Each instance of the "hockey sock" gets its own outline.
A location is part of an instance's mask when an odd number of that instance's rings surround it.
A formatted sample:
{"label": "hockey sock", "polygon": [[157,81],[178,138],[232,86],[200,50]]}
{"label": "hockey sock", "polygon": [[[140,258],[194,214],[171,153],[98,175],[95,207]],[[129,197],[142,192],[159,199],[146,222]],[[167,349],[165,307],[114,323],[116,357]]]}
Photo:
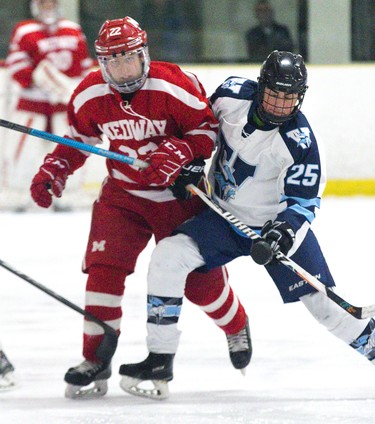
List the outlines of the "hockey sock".
{"label": "hockey sock", "polygon": [[214,322],[218,326],[227,334],[235,334],[242,330],[246,324],[246,313],[241,303],[228,282],[228,275],[225,267],[212,269],[209,273],[202,273],[192,272],[188,277],[185,289],[185,296],[193,303],[199,306]]}
{"label": "hockey sock", "polygon": [[177,327],[178,320],[180,315],[182,304],[182,298],[174,297],[165,297],[153,295],[147,295],[147,329],[148,333],[147,340],[147,344],[149,352],[158,353],[165,353],[172,354],[176,353],[180,336],[180,332]]}
{"label": "hockey sock", "polygon": [[[127,273],[124,269],[100,265],[90,266],[86,289],[85,310],[105,322],[112,327],[119,333],[122,314],[121,303],[125,286],[125,281]],[[83,347],[83,356],[88,360],[97,362],[96,351],[102,339],[104,333],[103,329],[96,324],[85,319],[84,324]]]}

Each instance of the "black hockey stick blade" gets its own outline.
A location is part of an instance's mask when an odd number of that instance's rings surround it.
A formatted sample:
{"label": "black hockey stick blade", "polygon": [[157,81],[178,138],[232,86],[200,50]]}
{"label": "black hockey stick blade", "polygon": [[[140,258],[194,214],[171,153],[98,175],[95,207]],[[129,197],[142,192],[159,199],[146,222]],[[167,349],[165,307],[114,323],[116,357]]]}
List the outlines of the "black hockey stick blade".
{"label": "black hockey stick blade", "polygon": [[[358,307],[353,305],[346,301],[326,286],[314,276],[309,273],[291,259],[279,251],[275,256],[278,261],[300,277],[307,283],[326,296],[351,315],[358,319],[367,319],[375,316],[375,304],[363,307]],[[253,240],[255,243],[263,240],[254,230],[242,222],[235,216],[221,207],[216,203],[212,201],[210,197],[194,185],[189,184],[186,188],[192,193],[197,195],[213,210],[223,218],[234,226],[245,235]],[[266,259],[266,252],[262,251],[266,247],[262,243],[258,252],[255,251],[256,258],[260,262]]]}
{"label": "black hockey stick blade", "polygon": [[104,322],[65,298],[39,283],[30,277],[19,271],[4,261],[0,259],[0,266],[47,294],[65,305],[79,313],[89,320],[94,322],[104,330],[104,335],[102,340],[96,351],[96,356],[103,361],[109,361],[113,356],[116,350],[118,341],[118,335],[114,329]]}

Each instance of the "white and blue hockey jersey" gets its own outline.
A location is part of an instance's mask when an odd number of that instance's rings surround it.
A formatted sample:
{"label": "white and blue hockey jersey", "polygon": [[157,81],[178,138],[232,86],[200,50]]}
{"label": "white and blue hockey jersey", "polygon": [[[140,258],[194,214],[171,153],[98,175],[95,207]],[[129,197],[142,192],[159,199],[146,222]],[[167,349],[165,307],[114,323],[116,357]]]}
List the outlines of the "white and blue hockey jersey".
{"label": "white and blue hockey jersey", "polygon": [[213,197],[221,206],[238,217],[242,221],[251,227],[262,227],[268,219],[286,221],[293,227],[296,234],[295,250],[302,240],[315,216],[315,209],[320,207],[320,200],[326,184],[325,162],[319,149],[318,142],[304,114],[300,112],[293,118],[280,126],[271,125],[262,123],[254,113],[257,107],[257,83],[244,78],[230,77],[222,84],[210,98],[213,111],[220,123],[217,150],[209,174],[209,182],[214,189]]}

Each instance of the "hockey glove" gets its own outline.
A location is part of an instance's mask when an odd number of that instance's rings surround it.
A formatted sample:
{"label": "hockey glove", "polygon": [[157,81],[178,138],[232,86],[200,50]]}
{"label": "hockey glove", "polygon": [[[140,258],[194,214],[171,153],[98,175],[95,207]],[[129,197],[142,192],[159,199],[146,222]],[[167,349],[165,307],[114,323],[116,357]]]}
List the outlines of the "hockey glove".
{"label": "hockey glove", "polygon": [[274,265],[278,263],[275,256],[279,251],[286,255],[292,247],[295,240],[295,235],[293,230],[287,222],[273,221],[270,220],[266,222],[261,231],[261,236],[265,239],[254,243],[251,251],[251,255],[255,262],[261,265],[265,265],[270,264]]}
{"label": "hockey glove", "polygon": [[44,208],[48,208],[52,202],[52,194],[57,197],[61,197],[63,191],[69,174],[69,163],[67,160],[59,158],[49,153],[45,158],[43,165],[40,168],[38,172],[34,177],[30,189],[32,198],[38,205]]}
{"label": "hockey glove", "polygon": [[145,185],[168,186],[175,181],[183,166],[193,160],[193,153],[186,141],[174,137],[170,137],[162,142],[155,151],[151,152],[145,159],[149,163],[149,167],[140,172],[141,174],[141,178]]}
{"label": "hockey glove", "polygon": [[180,173],[176,179],[169,187],[175,197],[180,200],[188,200],[193,196],[186,188],[187,185],[192,184],[198,186],[200,182],[204,175],[205,162],[202,156],[201,158],[195,159],[189,163],[183,166]]}

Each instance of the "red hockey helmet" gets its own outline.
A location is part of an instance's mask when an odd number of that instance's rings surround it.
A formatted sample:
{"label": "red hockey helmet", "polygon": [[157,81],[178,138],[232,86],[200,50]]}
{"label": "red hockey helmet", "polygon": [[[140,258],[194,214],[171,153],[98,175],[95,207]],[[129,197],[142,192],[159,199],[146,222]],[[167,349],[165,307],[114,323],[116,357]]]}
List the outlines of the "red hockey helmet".
{"label": "red hockey helmet", "polygon": [[141,29],[138,23],[130,17],[126,17],[121,19],[108,20],[102,25],[95,43],[95,48],[99,64],[105,81],[118,91],[124,93],[130,93],[135,91],[142,87],[145,82],[148,75],[150,64],[150,60],[147,43],[147,35],[145,31]]}

